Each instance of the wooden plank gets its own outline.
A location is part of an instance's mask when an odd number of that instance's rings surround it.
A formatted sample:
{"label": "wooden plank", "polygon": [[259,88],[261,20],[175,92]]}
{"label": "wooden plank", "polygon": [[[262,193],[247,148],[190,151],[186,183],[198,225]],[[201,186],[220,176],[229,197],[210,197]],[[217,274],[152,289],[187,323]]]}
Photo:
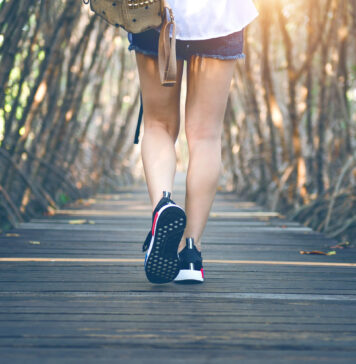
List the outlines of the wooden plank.
{"label": "wooden plank", "polygon": [[[241,201],[232,193],[218,193],[203,237],[204,259],[207,281],[201,286],[153,285],[147,282],[143,269],[142,241],[145,237],[151,221],[151,208],[146,188],[133,187],[116,194],[101,194],[85,201],[75,203],[51,217],[38,218],[18,226],[13,232],[21,236],[15,237],[0,236],[0,359],[13,363],[20,362],[38,363],[41,357],[52,363],[95,363],[99,362],[164,363],[249,362],[260,362],[261,358],[276,363],[295,363],[316,361],[353,363],[356,353],[356,254],[354,249],[338,250],[335,256],[305,256],[299,254],[299,250],[327,250],[336,242],[248,201]],[[70,225],[68,221],[81,218],[93,220],[95,224]],[[179,187],[173,199],[181,204],[184,200],[184,188]]]}
{"label": "wooden plank", "polygon": [[[69,262],[77,262],[96,263],[100,262],[117,263],[143,263],[145,259],[111,258],[58,258],[52,257],[48,258],[34,257],[1,257],[0,262]],[[316,266],[339,267],[345,267],[356,268],[356,263],[350,263],[306,262],[280,261],[260,261],[256,260],[252,261],[234,260],[225,260],[211,259],[207,259],[203,262],[208,263],[223,264],[245,264],[252,265],[250,264],[272,265],[286,265],[309,266]]]}

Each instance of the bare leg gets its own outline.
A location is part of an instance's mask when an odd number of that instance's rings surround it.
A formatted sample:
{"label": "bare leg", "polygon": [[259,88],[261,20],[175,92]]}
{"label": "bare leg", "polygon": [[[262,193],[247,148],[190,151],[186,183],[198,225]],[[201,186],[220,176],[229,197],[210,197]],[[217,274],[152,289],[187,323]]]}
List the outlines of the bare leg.
{"label": "bare leg", "polygon": [[137,52],[136,58],[140,81],[140,85],[142,93],[144,116],[144,133],[141,146],[141,152],[145,176],[153,210],[161,198],[163,190],[172,192],[176,167],[176,157],[175,144],[179,131],[180,116],[179,109],[182,71],[183,69],[183,61],[177,61],[178,70],[177,83],[174,87],[163,87],[160,83],[157,58],[141,54]]}
{"label": "bare leg", "polygon": [[201,247],[201,239],[215,195],[220,173],[221,163],[221,138],[224,115],[231,81],[236,60],[222,60],[210,58],[192,57],[188,63],[187,74],[187,91],[185,128],[189,151],[189,163],[186,184],[185,210],[187,217],[187,225],[178,250],[181,251],[185,246],[185,237],[193,237],[199,251]]}

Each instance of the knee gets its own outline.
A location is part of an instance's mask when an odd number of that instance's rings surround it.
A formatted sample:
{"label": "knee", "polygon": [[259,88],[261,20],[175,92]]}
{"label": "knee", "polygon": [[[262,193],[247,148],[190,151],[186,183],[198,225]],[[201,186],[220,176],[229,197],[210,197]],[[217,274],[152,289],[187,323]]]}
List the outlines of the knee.
{"label": "knee", "polygon": [[217,146],[217,147],[221,145],[221,139],[222,131],[221,127],[215,123],[209,123],[207,119],[206,122],[202,122],[194,125],[190,125],[190,124],[186,122],[186,126],[185,131],[188,145],[190,149],[197,145],[203,143],[211,145],[211,147]]}
{"label": "knee", "polygon": [[144,116],[144,126],[145,132],[152,133],[154,134],[158,132],[165,132],[171,137],[174,142],[176,141],[179,133],[179,129],[180,121],[179,117],[174,116],[170,115],[163,116],[154,116]]}

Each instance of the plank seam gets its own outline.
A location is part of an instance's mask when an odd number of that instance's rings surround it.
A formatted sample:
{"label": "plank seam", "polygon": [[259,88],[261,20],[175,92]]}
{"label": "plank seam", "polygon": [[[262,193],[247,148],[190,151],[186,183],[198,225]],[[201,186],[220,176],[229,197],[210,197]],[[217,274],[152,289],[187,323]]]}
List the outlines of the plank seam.
{"label": "plank seam", "polygon": [[[98,263],[142,263],[145,261],[142,259],[114,258],[70,258],[50,257],[46,258],[38,257],[0,257],[0,262],[75,262]],[[347,263],[325,262],[310,262],[288,261],[272,261],[250,260],[227,260],[208,259],[204,260],[205,263],[220,264],[227,264],[236,265],[240,264],[275,265],[300,266],[314,266],[343,267],[347,267],[356,268],[356,263]]]}

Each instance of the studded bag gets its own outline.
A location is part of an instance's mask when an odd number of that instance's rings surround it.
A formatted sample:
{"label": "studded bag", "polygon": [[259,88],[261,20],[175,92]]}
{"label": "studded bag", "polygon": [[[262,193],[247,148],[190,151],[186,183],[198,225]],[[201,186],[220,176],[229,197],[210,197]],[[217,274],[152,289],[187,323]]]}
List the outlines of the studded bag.
{"label": "studded bag", "polygon": [[[166,0],[82,0],[86,4],[90,3],[90,9],[103,18],[109,23],[117,27],[122,27],[127,31],[133,33],[139,33],[149,29],[161,27],[160,32],[158,52],[158,60],[161,84],[164,86],[173,86],[176,82],[177,67],[176,62],[176,52],[175,23],[173,13]],[[172,29],[172,36],[170,39],[170,32]]]}

